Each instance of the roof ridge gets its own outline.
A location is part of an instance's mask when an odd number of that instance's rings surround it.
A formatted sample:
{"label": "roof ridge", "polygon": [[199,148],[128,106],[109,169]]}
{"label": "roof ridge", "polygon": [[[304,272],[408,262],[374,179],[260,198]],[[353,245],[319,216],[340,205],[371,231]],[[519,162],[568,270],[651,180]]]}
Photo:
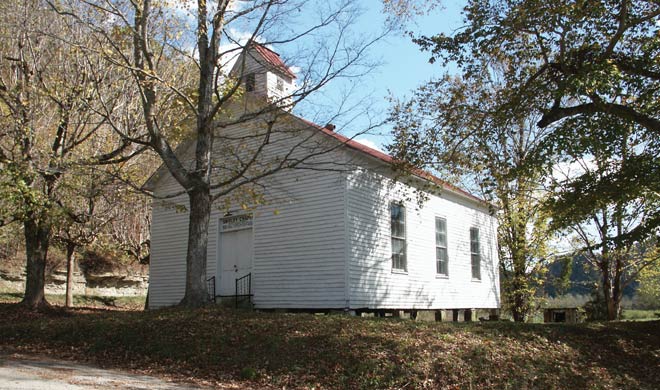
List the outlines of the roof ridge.
{"label": "roof ridge", "polygon": [[268,48],[267,46],[256,41],[252,41],[251,44],[267,50],[273,53],[279,57],[280,57],[280,54],[272,49]]}
{"label": "roof ridge", "polygon": [[297,77],[286,63],[281,59],[280,54],[260,43],[254,41],[247,47],[253,47],[267,63],[282,72],[294,79],[298,78]]}

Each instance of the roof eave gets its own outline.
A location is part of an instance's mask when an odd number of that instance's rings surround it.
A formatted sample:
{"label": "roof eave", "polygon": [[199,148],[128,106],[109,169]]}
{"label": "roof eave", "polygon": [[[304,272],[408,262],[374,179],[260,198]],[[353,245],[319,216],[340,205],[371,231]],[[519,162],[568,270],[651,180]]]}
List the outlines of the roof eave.
{"label": "roof eave", "polygon": [[[395,161],[391,156],[362,144],[352,139],[320,126],[314,123],[298,117],[302,121],[319,130],[340,142],[350,149],[360,152],[365,156],[373,160],[386,165],[391,168]],[[431,183],[460,197],[471,202],[487,208],[499,209],[489,202],[458,188],[426,171],[420,170],[422,172],[411,172],[412,175],[418,178]]]}

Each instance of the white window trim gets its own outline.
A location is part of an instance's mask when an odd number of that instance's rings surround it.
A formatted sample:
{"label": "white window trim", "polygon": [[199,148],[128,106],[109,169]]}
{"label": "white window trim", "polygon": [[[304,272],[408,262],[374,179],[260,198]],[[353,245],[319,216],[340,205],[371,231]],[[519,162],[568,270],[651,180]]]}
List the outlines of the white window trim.
{"label": "white window trim", "polygon": [[[448,240],[448,225],[447,218],[443,216],[437,215],[434,218],[434,239],[435,257],[434,255],[435,261],[435,271],[436,278],[445,279],[449,279],[449,263]],[[435,240],[436,234],[437,234],[436,225],[438,219],[444,220],[445,224],[445,244],[444,248],[447,256],[446,263],[446,273],[439,273],[437,265],[438,264],[437,253],[437,249],[443,247],[438,246],[437,240]]]}
{"label": "white window trim", "polygon": [[[408,242],[407,237],[408,230],[407,223],[407,218],[406,207],[402,202],[393,201],[389,203],[388,212],[389,212],[390,230],[390,258],[391,272],[395,274],[401,274],[408,275],[408,253],[407,246]],[[403,208],[404,237],[392,237],[391,223],[392,213],[391,209],[393,205],[397,205]],[[392,261],[393,250],[391,242],[392,242],[392,238],[403,240],[405,261],[405,268],[395,268],[393,260]]]}
{"label": "white window trim", "polygon": [[[482,261],[481,248],[481,235],[479,227],[475,226],[471,226],[469,230],[470,259],[471,281],[476,282],[481,282],[482,278],[481,277],[481,265]],[[474,254],[478,255],[479,260],[478,265],[479,274],[479,278],[474,278],[472,258]],[[477,232],[477,236],[478,252],[472,252],[472,232],[473,228]]]}

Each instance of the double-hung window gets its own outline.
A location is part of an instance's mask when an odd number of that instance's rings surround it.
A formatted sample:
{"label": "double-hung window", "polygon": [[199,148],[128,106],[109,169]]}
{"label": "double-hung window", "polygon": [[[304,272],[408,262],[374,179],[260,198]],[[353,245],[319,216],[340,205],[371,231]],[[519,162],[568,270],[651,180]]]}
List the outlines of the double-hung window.
{"label": "double-hung window", "polygon": [[253,92],[255,89],[255,75],[254,73],[250,73],[245,76],[245,91],[248,92]]}
{"label": "double-hung window", "polygon": [[470,228],[470,239],[471,261],[472,279],[479,280],[481,279],[480,268],[481,259],[479,229],[475,227]]}
{"label": "double-hung window", "polygon": [[390,203],[391,229],[391,246],[392,270],[407,271],[406,246],[405,208],[403,205],[396,203]]}
{"label": "double-hung window", "polygon": [[436,274],[441,275],[448,276],[448,263],[447,240],[447,226],[446,219],[438,217],[435,217],[435,235],[436,257]]}

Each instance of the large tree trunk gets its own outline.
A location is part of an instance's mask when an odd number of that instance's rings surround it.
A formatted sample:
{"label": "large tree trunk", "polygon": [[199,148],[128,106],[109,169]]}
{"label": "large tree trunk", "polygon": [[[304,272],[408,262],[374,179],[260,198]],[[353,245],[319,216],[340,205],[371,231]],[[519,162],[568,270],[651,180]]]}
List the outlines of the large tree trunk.
{"label": "large tree trunk", "polygon": [[76,245],[72,243],[68,243],[66,248],[67,264],[66,289],[66,293],[65,306],[69,308],[73,307],[73,281],[75,249]]}
{"label": "large tree trunk", "polygon": [[27,259],[25,292],[22,304],[31,308],[38,308],[48,306],[45,296],[44,288],[45,286],[45,274],[47,251],[49,246],[50,232],[51,228],[49,224],[42,221],[36,222],[33,220],[29,220],[24,223],[24,230],[26,251]]}
{"label": "large tree trunk", "polygon": [[618,316],[618,305],[616,299],[613,295],[612,282],[611,277],[609,273],[609,267],[602,269],[603,275],[603,290],[604,296],[607,312],[607,320],[609,321],[616,320]]}
{"label": "large tree trunk", "polygon": [[[621,311],[622,287],[622,279],[623,267],[621,255],[623,254],[619,251],[616,256],[615,261],[615,265],[612,290],[612,298],[613,302],[614,318],[619,320],[621,317]],[[619,227],[622,222],[619,221]],[[619,232],[619,236],[622,234]]]}
{"label": "large tree trunk", "polygon": [[510,231],[511,239],[508,246],[511,254],[512,274],[512,279],[509,283],[508,290],[510,309],[515,322],[525,322],[529,309],[530,304],[529,283],[526,268],[527,263],[526,258],[525,226],[519,223],[511,223]]}
{"label": "large tree trunk", "polygon": [[[222,20],[214,18],[210,41],[207,17],[208,13],[206,1],[198,0],[198,24],[197,29],[198,35],[199,65],[200,77],[198,87],[199,96],[197,104],[197,111],[195,163],[195,172],[188,176],[192,183],[192,189],[188,192],[190,208],[188,242],[186,265],[186,283],[185,294],[179,305],[189,307],[199,307],[209,302],[206,280],[207,246],[208,242],[208,228],[212,203],[209,182],[213,135],[212,120],[213,95],[215,67],[217,66],[217,50],[222,28]],[[218,10],[224,10],[227,3],[223,0],[218,2]]]}
{"label": "large tree trunk", "polygon": [[511,278],[508,282],[506,286],[508,290],[506,293],[512,316],[515,322],[525,322],[527,312],[527,308],[529,303],[526,294],[527,288],[526,277],[518,267],[520,266],[514,262],[514,267]]}
{"label": "large tree trunk", "polygon": [[515,322],[525,322],[529,310],[530,298],[528,294],[529,287],[525,270],[525,258],[521,256],[513,260],[514,264],[514,279],[512,285],[512,295],[513,293],[511,311]]}
{"label": "large tree trunk", "polygon": [[607,319],[608,321],[612,321],[617,319],[617,311],[616,304],[614,300],[611,296],[606,296],[607,315]]}
{"label": "large tree trunk", "polygon": [[189,192],[190,209],[189,220],[188,245],[186,263],[186,279],[185,294],[179,305],[187,307],[197,307],[207,304],[209,300],[206,283],[206,275],[208,232],[211,207],[210,189],[206,187],[201,189],[197,188]]}
{"label": "large tree trunk", "polygon": [[612,299],[612,319],[610,320],[617,320],[621,318],[621,296],[616,296],[615,294]]}
{"label": "large tree trunk", "polygon": [[150,288],[148,285],[147,292],[145,300],[144,309],[145,311],[149,310],[149,300],[150,292],[149,294]]}
{"label": "large tree trunk", "polygon": [[621,279],[622,275],[621,268],[621,262],[620,257],[616,257],[615,270],[613,279],[611,283],[611,302],[609,307],[608,305],[608,320],[616,320],[620,319],[621,315],[621,308],[622,292]]}

